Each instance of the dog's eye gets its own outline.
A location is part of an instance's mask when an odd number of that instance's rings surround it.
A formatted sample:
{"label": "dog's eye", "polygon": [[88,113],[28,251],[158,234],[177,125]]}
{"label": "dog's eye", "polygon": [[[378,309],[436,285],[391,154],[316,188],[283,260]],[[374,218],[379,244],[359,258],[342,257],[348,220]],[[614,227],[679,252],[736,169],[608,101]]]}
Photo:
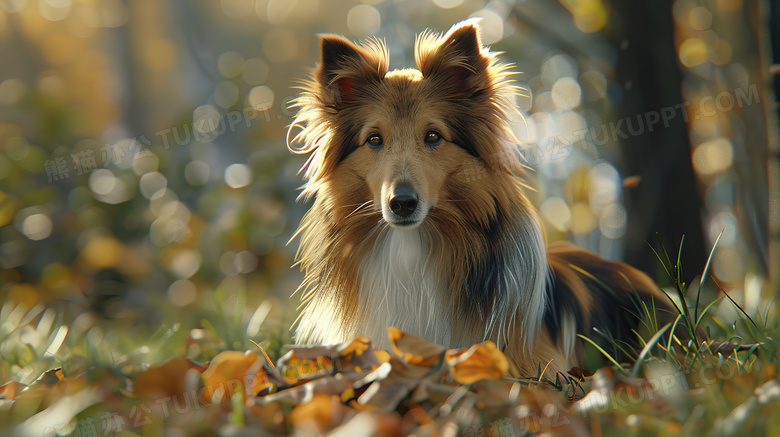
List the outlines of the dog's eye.
{"label": "dog's eye", "polygon": [[434,131],[429,131],[425,134],[425,138],[424,141],[426,145],[431,146],[436,146],[440,144],[442,140],[442,138],[440,134]]}
{"label": "dog's eye", "polygon": [[372,149],[377,149],[382,147],[384,143],[382,137],[378,134],[371,134],[366,142],[367,146]]}

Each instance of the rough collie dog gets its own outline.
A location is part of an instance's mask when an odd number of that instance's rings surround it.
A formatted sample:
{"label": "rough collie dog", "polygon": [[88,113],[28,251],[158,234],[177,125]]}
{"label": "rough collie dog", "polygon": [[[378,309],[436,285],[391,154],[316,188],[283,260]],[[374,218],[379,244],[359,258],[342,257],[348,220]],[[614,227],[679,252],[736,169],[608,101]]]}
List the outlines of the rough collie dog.
{"label": "rough collie dog", "polygon": [[301,222],[298,261],[305,273],[303,303],[296,334],[298,344],[324,344],[344,342],[358,336],[369,338],[378,348],[390,348],[386,327],[393,326],[450,348],[491,340],[508,355],[513,376],[536,376],[541,367],[550,377],[580,364],[582,352],[576,334],[592,335],[594,326],[618,337],[637,324],[636,317],[621,315],[632,296],[654,297],[659,304],[667,300],[646,275],[622,263],[608,262],[570,244],[547,247],[539,214],[525,195],[520,163],[510,150],[516,142],[507,120],[518,88],[511,83],[508,66],[497,62],[496,54],[483,47],[474,20],[455,25],[445,36],[426,31],[417,38],[415,50],[416,69],[388,71],[388,51],[381,41],[371,40],[358,46],[338,36],[322,36],[320,64],[303,84],[295,106],[300,109],[290,130],[300,128],[291,151],[310,155],[302,171],[307,181],[300,196],[316,200]]}

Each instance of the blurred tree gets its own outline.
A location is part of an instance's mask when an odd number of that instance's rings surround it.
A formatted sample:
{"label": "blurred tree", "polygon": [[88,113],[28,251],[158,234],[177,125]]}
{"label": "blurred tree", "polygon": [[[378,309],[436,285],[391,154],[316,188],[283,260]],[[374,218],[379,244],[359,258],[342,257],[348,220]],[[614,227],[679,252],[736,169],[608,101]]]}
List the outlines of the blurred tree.
{"label": "blurred tree", "polygon": [[772,63],[770,73],[774,75],[772,82],[774,93],[774,104],[776,109],[775,113],[768,111],[769,126],[775,126],[775,129],[769,131],[769,160],[768,164],[769,174],[769,196],[768,203],[770,228],[769,233],[769,270],[775,296],[780,295],[780,133],[777,128],[780,109],[776,102],[780,96],[780,4],[772,1],[768,6],[770,10],[767,21],[767,34],[765,40],[767,45],[771,47],[770,61],[763,64]]}
{"label": "blurred tree", "polygon": [[614,18],[610,20],[612,27],[606,31],[611,45],[620,48],[616,71],[616,82],[624,86],[623,101],[615,107],[615,120],[642,117],[650,111],[675,110],[668,126],[624,139],[623,146],[625,168],[619,168],[624,175],[638,175],[641,179],[638,186],[624,190],[625,202],[630,225],[626,237],[626,262],[649,272],[657,271],[659,264],[652,251],[646,249],[645,241],[657,247],[657,232],[667,248],[677,248],[681,238],[685,234],[685,242],[682,254],[686,282],[703,269],[709,252],[702,232],[702,204],[691,164],[689,143],[681,91],[681,79],[674,42],[672,15],[672,0],[660,0],[652,2],[612,2]]}

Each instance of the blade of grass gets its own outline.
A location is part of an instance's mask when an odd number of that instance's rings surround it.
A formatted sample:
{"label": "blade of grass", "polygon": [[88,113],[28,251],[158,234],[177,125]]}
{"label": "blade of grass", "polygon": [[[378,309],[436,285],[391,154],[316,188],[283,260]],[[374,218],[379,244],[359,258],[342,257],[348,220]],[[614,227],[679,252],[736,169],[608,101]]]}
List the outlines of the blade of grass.
{"label": "blade of grass", "polygon": [[739,309],[757,330],[759,329],[757,325],[753,320],[741,306],[723,289],[717,281],[713,278],[713,279],[721,292],[722,291],[727,298]]}
{"label": "blade of grass", "polygon": [[630,315],[637,319],[640,323],[644,323],[641,316],[633,311],[624,306],[620,305],[619,304],[619,308],[629,315]]}
{"label": "blade of grass", "polygon": [[[660,233],[656,233],[656,237],[659,243],[659,245],[663,252],[669,266],[671,268],[673,265],[670,258],[668,253],[660,237]],[[675,278],[674,276],[670,275],[671,279],[674,280]]]}
{"label": "blade of grass", "polygon": [[695,318],[698,319],[698,311],[700,300],[701,292],[703,288],[703,285],[706,280],[714,253],[720,239],[724,231],[722,230],[716,239],[714,243],[706,263],[700,279],[699,286],[697,293],[696,305],[695,310]]}
{"label": "blade of grass", "polygon": [[777,297],[773,297],[770,301],[765,315],[764,324],[764,329],[765,331],[768,325],[768,320],[769,314],[771,310],[774,306],[774,303]]}
{"label": "blade of grass", "polygon": [[652,348],[662,339],[662,337],[666,332],[673,325],[670,323],[668,323],[660,330],[649,340],[640,353],[633,367],[631,374],[632,377],[637,377],[642,363],[647,355],[651,352]]}
{"label": "blade of grass", "polygon": [[700,323],[712,306],[722,300],[722,298],[714,299],[711,303],[706,306],[702,312],[698,317],[695,324],[695,330],[698,330],[698,327]]}
{"label": "blade of grass", "polygon": [[667,291],[662,288],[661,289],[662,293],[664,293],[670,302],[675,308],[679,314],[683,314],[683,312],[671,296]]}
{"label": "blade of grass", "polygon": [[648,302],[642,301],[643,308],[649,324],[643,322],[646,327],[652,332],[657,332],[659,328],[658,327],[657,309],[656,309],[654,297],[651,297],[651,301],[652,313],[646,304]]}
{"label": "blade of grass", "polygon": [[655,249],[651,248],[661,263],[670,279],[673,283],[682,307],[682,312],[680,309],[667,293],[667,295],[677,309],[683,316],[686,328],[690,337],[695,339],[695,334],[693,327],[692,320],[683,285],[675,276],[670,273],[670,269],[673,269],[674,265],[673,265],[666,249],[658,233],[655,233],[660,247],[666,259],[666,263],[661,257]]}
{"label": "blade of grass", "polygon": [[644,339],[635,329],[631,329],[631,330],[636,336],[637,337],[640,344],[643,348],[645,346],[647,342]]}
{"label": "blade of grass", "polygon": [[762,344],[756,344],[748,350],[747,355],[748,359],[750,359],[753,355],[755,352],[761,345]]}
{"label": "blade of grass", "polygon": [[577,334],[580,338],[588,342],[600,352],[611,362],[617,367],[624,373],[627,374],[627,371],[611,356],[603,349],[599,345],[589,338],[581,334]]}
{"label": "blade of grass", "polygon": [[[549,366],[552,363],[553,359],[549,360],[545,367],[541,372],[540,379],[541,379]],[[443,353],[442,356],[444,355]],[[557,374],[556,377],[557,379]]]}
{"label": "blade of grass", "polygon": [[619,344],[618,341],[613,338],[606,333],[601,331],[595,327],[592,329],[600,335],[611,344],[617,354],[617,350],[623,353],[627,356],[632,356],[635,355],[630,353]]}
{"label": "blade of grass", "polygon": [[[692,320],[686,294],[685,283],[678,278],[672,278],[679,298],[684,311],[682,312],[686,328],[687,328],[689,336],[694,339],[696,338],[695,331],[693,328]],[[658,234],[656,234],[659,242],[669,263],[671,268],[676,272],[680,269],[681,266],[672,264],[667,251]]]}
{"label": "blade of grass", "polygon": [[630,287],[633,293],[630,295],[632,304],[636,307],[636,312],[641,314],[642,306],[644,302],[638,292],[629,278],[622,272],[617,272],[626,282]]}
{"label": "blade of grass", "polygon": [[671,330],[667,344],[667,354],[671,355],[671,351],[672,343],[674,337],[674,333],[677,325],[682,317],[682,314],[678,314],[678,315],[672,325]]}
{"label": "blade of grass", "polygon": [[649,242],[645,241],[646,244],[648,245],[655,255],[659,260],[661,262],[662,266],[669,277],[670,279],[674,280],[674,278],[672,275],[669,271],[666,265],[663,261],[663,260],[657,251],[652,246]]}
{"label": "blade of grass", "polygon": [[613,295],[614,297],[618,297],[619,295],[615,290],[605,283],[590,273],[583,269],[577,266],[572,264],[568,264],[571,268],[595,282],[606,291]]}
{"label": "blade of grass", "polygon": [[644,310],[643,315],[647,317],[647,322],[643,321],[645,320],[640,319],[640,321],[646,328],[652,332],[656,332],[657,331],[654,327],[653,319],[650,314],[650,312],[646,304],[643,300],[642,305],[642,306]]}
{"label": "blade of grass", "polygon": [[275,370],[276,370],[276,368],[274,364],[269,357],[265,351],[258,343],[251,339],[247,339],[256,346],[261,352],[265,358],[268,364]]}
{"label": "blade of grass", "polygon": [[684,241],[685,235],[683,234],[681,238],[681,240],[678,251],[677,263],[675,267],[676,272],[677,276],[677,282],[682,284],[683,282],[682,275],[683,277],[682,270],[682,264],[681,262],[682,252]]}

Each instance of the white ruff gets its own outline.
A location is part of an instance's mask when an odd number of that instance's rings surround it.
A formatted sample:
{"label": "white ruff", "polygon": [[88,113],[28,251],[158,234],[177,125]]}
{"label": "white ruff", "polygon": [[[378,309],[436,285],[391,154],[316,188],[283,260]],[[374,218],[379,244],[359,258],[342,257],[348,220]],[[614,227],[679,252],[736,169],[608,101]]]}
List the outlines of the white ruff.
{"label": "white ruff", "polygon": [[[407,333],[419,336],[446,347],[461,347],[496,336],[493,340],[501,347],[513,338],[521,342],[525,351],[529,352],[542,320],[546,304],[545,282],[548,274],[543,238],[536,221],[527,220],[525,225],[511,235],[509,245],[513,250],[505,256],[495,291],[497,295],[492,304],[482,332],[464,332],[453,318],[452,307],[445,300],[448,285],[436,281],[437,272],[448,272],[451,267],[433,264],[437,258],[428,256],[436,249],[419,229],[405,231],[391,230],[377,241],[369,256],[359,264],[359,304],[353,320],[348,326],[344,321],[345,316],[333,297],[338,293],[315,293],[313,300],[304,308],[296,334],[298,344],[334,344],[349,341],[356,337],[369,338],[377,348],[387,350],[391,348],[387,334],[387,327],[393,326]],[[518,310],[522,310],[521,333],[512,331]],[[572,339],[564,337],[565,350],[573,348]],[[566,332],[571,329],[573,321],[564,318]]]}
{"label": "white ruff", "polygon": [[393,326],[405,332],[424,337],[436,343],[447,346],[451,343],[450,323],[451,313],[445,309],[443,296],[445,288],[435,282],[435,267],[428,264],[429,245],[418,229],[406,231],[390,230],[384,237],[376,242],[376,246],[369,257],[362,261],[359,270],[360,278],[359,305],[355,323],[347,332],[340,331],[340,312],[333,300],[321,297],[306,308],[302,315],[297,334],[298,338],[306,343],[333,344],[348,341],[357,336],[369,338],[378,349],[391,349],[386,327]]}
{"label": "white ruff", "polygon": [[430,246],[419,229],[405,231],[392,230],[380,241],[371,256],[364,261],[361,266],[360,297],[362,314],[358,314],[357,331],[370,339],[378,348],[387,349],[391,347],[387,334],[387,327],[393,326],[405,332],[423,337],[440,345],[448,346],[451,342],[450,322],[451,316],[443,299],[446,288],[441,284],[437,284],[435,271],[438,266],[429,265]]}

